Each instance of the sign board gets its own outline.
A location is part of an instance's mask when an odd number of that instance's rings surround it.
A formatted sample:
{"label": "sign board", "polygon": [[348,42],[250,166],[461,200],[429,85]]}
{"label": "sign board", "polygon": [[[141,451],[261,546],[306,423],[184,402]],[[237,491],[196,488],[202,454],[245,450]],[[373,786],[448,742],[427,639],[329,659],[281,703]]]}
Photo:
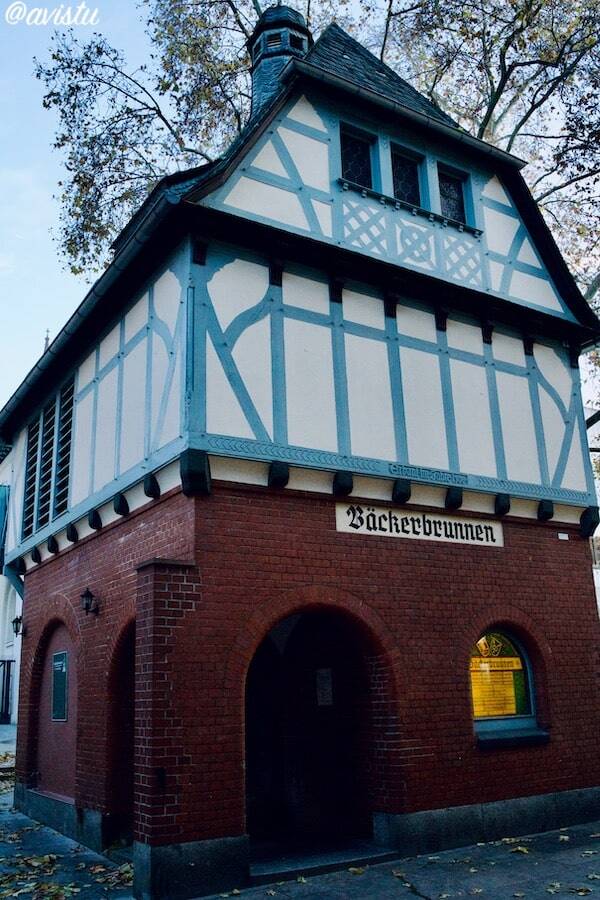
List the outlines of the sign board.
{"label": "sign board", "polygon": [[52,721],[66,721],[67,717],[67,689],[68,653],[64,651],[53,654],[52,661]]}
{"label": "sign board", "polygon": [[341,532],[369,535],[464,544],[486,547],[499,548],[504,546],[502,525],[495,520],[473,519],[434,513],[414,511],[408,512],[378,506],[338,503],[336,507],[336,529]]}

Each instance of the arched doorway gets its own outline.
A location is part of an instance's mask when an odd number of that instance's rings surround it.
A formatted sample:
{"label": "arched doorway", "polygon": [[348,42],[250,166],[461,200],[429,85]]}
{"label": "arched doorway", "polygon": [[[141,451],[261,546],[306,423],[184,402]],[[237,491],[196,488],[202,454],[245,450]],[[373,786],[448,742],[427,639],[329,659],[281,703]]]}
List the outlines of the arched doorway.
{"label": "arched doorway", "polygon": [[108,750],[108,798],[109,814],[106,821],[104,841],[107,846],[125,846],[131,844],[133,839],[134,771],[134,724],[135,702],[135,623],[131,622],[124,630],[116,646],[113,658],[108,685],[109,707]]}
{"label": "arched doorway", "polygon": [[376,766],[373,702],[381,697],[383,682],[375,683],[373,661],[382,659],[365,633],[353,619],[337,611],[315,609],[287,617],[271,630],[257,650],[248,671],[246,686],[246,800],[248,833],[256,843],[289,842],[326,846],[354,838],[369,838],[372,830],[372,775]]}
{"label": "arched doorway", "polygon": [[66,626],[60,622],[55,624],[48,636],[45,648],[41,651],[37,732],[37,750],[35,762],[35,781],[37,790],[59,798],[71,800],[75,797],[76,781],[77,705],[78,707],[76,659],[74,643]]}

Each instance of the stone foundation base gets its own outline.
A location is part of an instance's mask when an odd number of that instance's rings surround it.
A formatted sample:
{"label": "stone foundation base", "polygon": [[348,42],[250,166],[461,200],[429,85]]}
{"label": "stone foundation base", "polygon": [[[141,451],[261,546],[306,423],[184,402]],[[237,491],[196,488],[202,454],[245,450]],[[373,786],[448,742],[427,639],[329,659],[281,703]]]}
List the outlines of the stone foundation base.
{"label": "stone foundation base", "polygon": [[404,814],[375,813],[374,818],[374,836],[377,844],[396,849],[405,856],[465,846],[479,842],[555,829],[600,818],[600,787],[598,787],[463,806]]}
{"label": "stone foundation base", "polygon": [[249,877],[249,844],[247,836],[240,836],[161,846],[154,846],[134,841],[134,896],[143,900],[173,900],[203,896],[246,885]]}
{"label": "stone foundation base", "polygon": [[105,818],[99,811],[77,807],[74,803],[33,790],[17,782],[14,791],[14,806],[31,818],[48,826],[97,852],[101,852],[106,845],[104,840]]}

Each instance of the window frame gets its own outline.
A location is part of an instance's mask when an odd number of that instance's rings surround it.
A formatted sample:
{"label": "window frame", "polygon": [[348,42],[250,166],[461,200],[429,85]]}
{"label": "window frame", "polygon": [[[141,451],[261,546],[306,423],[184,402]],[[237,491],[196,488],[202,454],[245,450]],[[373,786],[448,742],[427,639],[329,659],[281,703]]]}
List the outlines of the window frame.
{"label": "window frame", "polygon": [[[390,140],[390,163],[392,183],[392,194],[395,200],[413,207],[427,210],[430,205],[428,188],[425,171],[426,159],[424,155],[412,150],[393,140]],[[419,202],[414,204],[396,196],[394,184],[394,156],[395,154],[411,162],[415,163],[417,170],[417,177],[419,196]]]}
{"label": "window frame", "polygon": [[510,642],[518,653],[523,665],[529,702],[529,713],[478,718],[474,715],[470,664],[474,644],[471,645],[469,656],[469,690],[470,712],[474,732],[480,745],[492,745],[500,743],[542,743],[548,740],[548,732],[538,726],[535,684],[533,668],[529,655],[522,641],[509,629],[496,626],[490,626],[482,631],[477,640],[490,633],[499,633]]}
{"label": "window frame", "polygon": [[[474,222],[473,207],[470,190],[470,177],[468,173],[438,161],[437,164],[437,184],[440,207],[440,214],[449,221],[468,226],[474,227]],[[445,175],[458,181],[461,185],[464,216],[464,220],[456,219],[445,214],[442,209],[442,199],[440,185],[440,175]]]}
{"label": "window frame", "polygon": [[[378,134],[356,126],[346,121],[339,120],[339,158],[341,179],[364,190],[379,191],[381,179],[378,164]],[[371,185],[362,185],[346,177],[343,170],[343,158],[342,145],[344,134],[354,137],[365,142],[369,148],[369,154]]]}

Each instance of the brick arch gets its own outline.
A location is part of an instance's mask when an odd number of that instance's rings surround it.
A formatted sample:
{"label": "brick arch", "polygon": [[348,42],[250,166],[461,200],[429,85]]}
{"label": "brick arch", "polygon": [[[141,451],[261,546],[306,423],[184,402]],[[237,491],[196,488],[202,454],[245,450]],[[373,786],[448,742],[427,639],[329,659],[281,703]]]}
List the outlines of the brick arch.
{"label": "brick arch", "polygon": [[[246,678],[250,664],[259,647],[274,626],[291,615],[321,610],[337,612],[354,626],[364,650],[364,657],[371,685],[374,723],[370,739],[372,771],[378,774],[372,784],[372,811],[398,811],[403,801],[403,786],[399,784],[395,764],[401,749],[400,711],[398,702],[401,672],[401,653],[381,618],[368,604],[349,592],[335,588],[308,586],[302,588],[286,590],[276,597],[270,597],[250,616],[230,651],[225,676],[224,695],[227,699],[229,720],[238,723],[240,762],[245,759],[245,704]],[[242,787],[245,780],[245,772],[240,772]],[[241,795],[245,797],[245,786]]]}
{"label": "brick arch", "polygon": [[[473,646],[484,632],[492,630],[503,631],[517,639],[526,653],[532,672],[535,695],[536,714],[539,724],[544,727],[550,723],[550,707],[548,674],[552,669],[553,651],[543,632],[541,625],[521,608],[514,604],[502,604],[501,610],[496,609],[495,614],[482,613],[471,621],[468,626],[462,630],[459,655],[460,664],[465,673],[465,681],[468,682],[469,661]],[[468,685],[469,701],[470,705],[470,685]]]}
{"label": "brick arch", "polygon": [[[80,638],[80,626],[72,604],[64,595],[56,594],[50,596],[44,610],[44,617],[36,630],[37,634],[29,632],[26,608],[24,615],[25,641],[35,640],[35,647],[21,676],[21,696],[25,698],[26,709],[21,711],[21,716],[25,721],[27,729],[22,736],[25,747],[24,759],[18,759],[17,776],[29,784],[37,766],[39,734],[39,714],[43,677],[43,672],[47,651],[52,637],[58,628],[64,627],[68,633],[75,651],[75,678],[77,686],[81,685],[83,661],[83,650]],[[79,731],[79,721],[75,721],[76,736]]]}
{"label": "brick arch", "polygon": [[133,820],[134,717],[135,663],[135,633],[136,621],[134,616],[128,615],[116,630],[107,650],[107,665],[106,688],[104,764],[105,779],[104,792],[106,812],[112,814],[109,823],[113,831],[108,837],[108,843],[123,837],[130,831]]}
{"label": "brick arch", "polygon": [[394,673],[394,689],[398,689],[397,677],[400,649],[390,636],[388,628],[375,610],[362,600],[349,592],[335,588],[316,586],[308,586],[284,591],[277,597],[272,597],[264,601],[247,620],[244,629],[239,635],[229,654],[225,676],[226,693],[235,703],[239,703],[240,697],[235,695],[241,683],[243,692],[249,665],[260,644],[273,627],[288,616],[314,609],[335,609],[353,620],[366,636],[388,661],[391,669]]}

